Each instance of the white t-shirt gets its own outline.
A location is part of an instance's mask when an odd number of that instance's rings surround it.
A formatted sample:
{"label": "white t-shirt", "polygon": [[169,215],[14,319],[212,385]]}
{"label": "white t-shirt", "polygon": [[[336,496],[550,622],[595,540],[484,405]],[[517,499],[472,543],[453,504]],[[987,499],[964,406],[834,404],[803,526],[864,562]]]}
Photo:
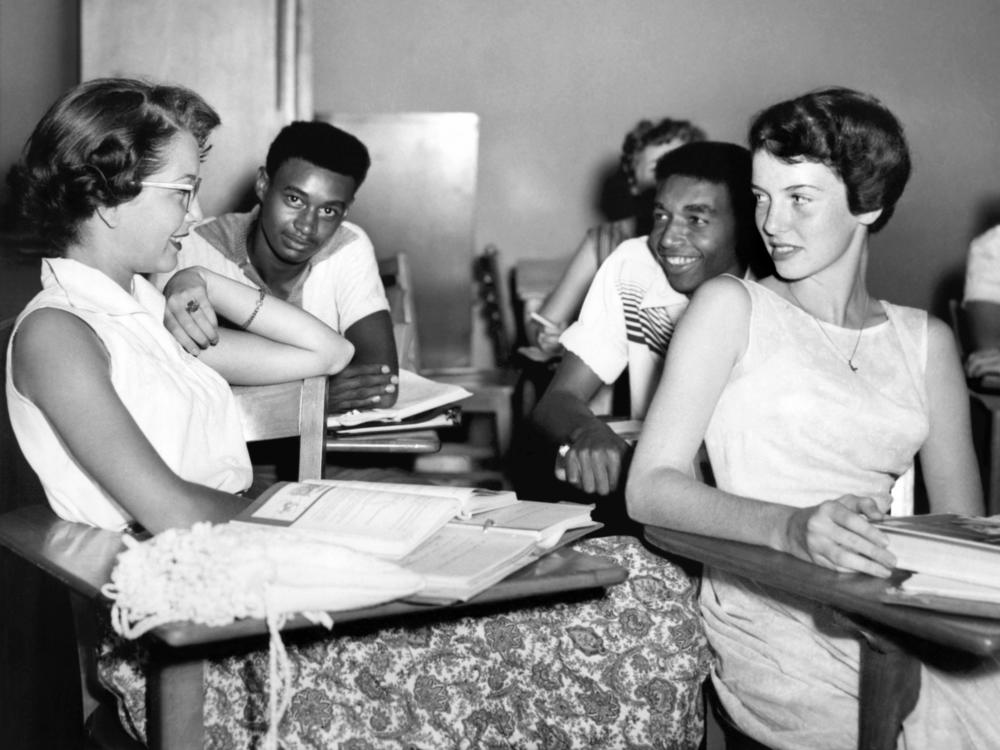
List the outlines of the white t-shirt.
{"label": "white t-shirt", "polygon": [[671,287],[664,272],[648,248],[646,236],[624,241],[599,268],[585,298],[579,317],[560,337],[560,344],[577,356],[606,384],[615,383],[627,366],[629,374],[631,417],[644,418],[662,371],[666,349],[674,329],[688,303],[688,298]]}
{"label": "white t-shirt", "polygon": [[[42,290],[31,301],[15,322],[14,336],[23,317],[39,308],[56,308],[76,315],[95,331],[109,354],[111,380],[115,391],[147,439],[170,469],[187,481],[234,493],[247,489],[252,481],[252,470],[235,401],[228,384],[219,374],[184,350],[162,324],[165,301],[162,295],[141,276],[134,276],[131,295],[98,270],[74,260],[61,258],[42,261]],[[8,407],[13,430],[25,457],[39,477],[52,508],[62,519],[120,531],[134,519],[78,465],[41,411],[12,385],[10,347],[6,361]]]}
{"label": "white t-shirt", "polygon": [[1000,304],[1000,226],[996,226],[974,239],[969,248],[966,270],[964,297],[964,301],[982,301]]}
{"label": "white t-shirt", "polygon": [[[287,300],[314,315],[341,334],[356,322],[375,312],[389,309],[372,244],[366,233],[354,223],[343,222],[328,242],[312,257]],[[251,263],[247,251],[247,245],[256,225],[259,207],[250,212],[226,214],[199,224],[182,240],[177,267],[174,271],[153,275],[150,280],[161,291],[176,270],[198,265],[240,282],[269,290]]]}

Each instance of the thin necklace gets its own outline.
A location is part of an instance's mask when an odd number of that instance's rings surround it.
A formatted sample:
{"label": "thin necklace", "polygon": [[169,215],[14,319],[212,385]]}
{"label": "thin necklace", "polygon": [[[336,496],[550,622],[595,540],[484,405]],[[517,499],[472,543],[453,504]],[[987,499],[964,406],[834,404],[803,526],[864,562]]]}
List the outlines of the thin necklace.
{"label": "thin necklace", "polygon": [[[838,347],[826,331],[819,319],[807,310],[795,294],[790,285],[786,288],[802,311],[811,317],[814,321],[822,334],[830,344],[833,349],[842,357],[843,355]],[[859,368],[854,364],[853,360],[857,353],[864,330],[864,320],[863,318],[855,344],[850,356],[847,359],[847,364],[853,373],[857,372]],[[867,318],[868,297],[866,292],[866,299],[864,307],[865,315]]]}

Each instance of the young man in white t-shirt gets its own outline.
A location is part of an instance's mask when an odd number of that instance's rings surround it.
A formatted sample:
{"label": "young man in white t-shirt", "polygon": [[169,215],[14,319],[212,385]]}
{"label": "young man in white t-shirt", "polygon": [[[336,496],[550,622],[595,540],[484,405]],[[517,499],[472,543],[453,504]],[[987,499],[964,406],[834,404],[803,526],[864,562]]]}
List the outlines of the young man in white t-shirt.
{"label": "young man in white t-shirt", "polygon": [[187,349],[195,354],[217,341],[217,321],[197,274],[183,270],[192,266],[202,266],[258,288],[305,309],[345,336],[356,348],[350,366],[329,380],[328,407],[330,411],[392,406],[397,399],[398,365],[390,315],[372,244],[362,228],[344,220],[370,165],[368,150],[358,138],[328,123],[297,121],[283,128],[270,146],[265,165],[259,168],[253,189],[260,204],[250,213],[229,213],[199,224],[180,242],[177,272],[156,275],[152,280],[168,298],[164,324]]}
{"label": "young man in white t-shirt", "polygon": [[[729,143],[704,142],[687,144],[663,156],[656,166],[657,185],[652,229],[648,237],[631,239],[621,244],[600,267],[586,297],[578,320],[559,337],[566,351],[555,376],[531,416],[534,423],[552,446],[563,445],[566,481],[586,493],[621,498],[629,446],[589,409],[588,403],[602,385],[613,383],[628,369],[631,416],[637,419],[644,417],[661,374],[667,345],[691,295],[703,281],[723,273],[743,276],[751,263],[756,276],[766,273],[766,256],[754,224],[750,153],[745,148]],[[623,502],[616,502],[617,510],[624,514]]]}

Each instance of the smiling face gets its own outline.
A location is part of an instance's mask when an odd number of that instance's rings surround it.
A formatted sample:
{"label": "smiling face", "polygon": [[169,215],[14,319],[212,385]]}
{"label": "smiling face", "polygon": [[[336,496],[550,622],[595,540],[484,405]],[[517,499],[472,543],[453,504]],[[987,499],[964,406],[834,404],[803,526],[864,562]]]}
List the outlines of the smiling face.
{"label": "smiling face", "polygon": [[736,253],[737,235],[735,218],[728,190],[725,185],[682,175],[673,175],[663,182],[657,192],[653,215],[654,224],[648,238],[648,246],[663,268],[670,284],[676,291],[689,295],[702,283],[708,279],[723,273],[740,274],[740,265]]}
{"label": "smiling face", "polygon": [[255,191],[261,204],[260,220],[252,251],[254,263],[266,278],[268,268],[279,268],[283,266],[301,266],[316,254],[333,235],[342,222],[354,197],[356,186],[354,178],[325,169],[299,158],[284,161],[271,179],[261,168],[255,186]]}
{"label": "smiling face", "polygon": [[[169,272],[176,267],[180,238],[187,234],[192,223],[201,218],[201,211],[196,198],[187,206],[189,193],[181,189],[158,187],[143,187],[137,197],[119,207],[123,244],[128,262],[122,264],[123,278],[135,273]],[[172,138],[163,154],[163,166],[156,172],[147,176],[144,181],[149,182],[193,185],[198,178],[200,167],[199,149],[196,140],[189,132],[181,131]]]}
{"label": "smiling face", "polygon": [[756,224],[772,258],[778,275],[785,280],[795,280],[807,277],[835,264],[856,248],[862,247],[866,239],[868,226],[878,218],[880,210],[858,215],[850,213],[845,184],[832,169],[821,163],[810,161],[790,163],[780,160],[765,151],[759,150],[753,154],[753,191],[756,201]]}

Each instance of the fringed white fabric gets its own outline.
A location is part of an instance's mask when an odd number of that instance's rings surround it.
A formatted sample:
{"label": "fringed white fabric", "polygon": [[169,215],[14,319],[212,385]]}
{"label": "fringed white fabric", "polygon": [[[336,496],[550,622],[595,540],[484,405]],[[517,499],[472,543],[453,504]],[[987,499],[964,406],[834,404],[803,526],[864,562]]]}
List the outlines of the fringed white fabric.
{"label": "fringed white fabric", "polygon": [[264,745],[269,750],[278,746],[279,725],[292,697],[292,673],[280,632],[289,614],[299,613],[331,629],[334,620],[327,612],[373,605],[412,594],[423,586],[423,578],[390,562],[309,538],[285,529],[257,528],[244,524],[213,525],[201,522],[188,530],[168,530],[143,543],[125,536],[126,550],[120,554],[109,583],[101,591],[114,602],[111,612],[112,627],[123,637],[134,639],[167,622],[189,621],[217,627],[245,617],[266,619],[269,633],[269,725]]}

